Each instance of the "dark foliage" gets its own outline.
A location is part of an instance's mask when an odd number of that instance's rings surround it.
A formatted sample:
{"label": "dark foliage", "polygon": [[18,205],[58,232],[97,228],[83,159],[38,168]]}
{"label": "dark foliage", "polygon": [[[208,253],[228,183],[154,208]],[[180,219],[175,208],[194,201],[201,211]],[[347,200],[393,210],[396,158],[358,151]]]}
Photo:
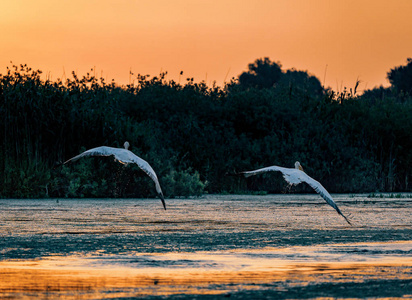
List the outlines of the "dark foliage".
{"label": "dark foliage", "polygon": [[240,85],[244,87],[261,88],[270,88],[274,86],[278,82],[282,76],[281,64],[278,62],[271,62],[269,58],[266,57],[262,59],[258,59],[253,63],[248,65],[249,72],[243,72],[239,77],[239,81]]}
{"label": "dark foliage", "polygon": [[408,58],[407,61],[407,65],[405,66],[398,66],[392,69],[388,72],[387,77],[391,84],[395,89],[398,93],[405,93],[409,95],[412,95],[412,58]]}
{"label": "dark foliage", "polygon": [[[246,88],[240,79],[220,88],[194,82],[190,79],[183,85],[165,79],[165,73],[153,78],[138,75],[136,84],[121,87],[88,74],[80,79],[74,72],[71,80],[53,82],[40,80],[41,73],[24,65],[11,67],[6,74],[0,76],[0,165],[0,197],[142,197],[155,196],[153,182],[136,166],[124,166],[114,162],[112,158],[84,158],[73,164],[54,169],[55,165],[89,148],[103,145],[121,147],[125,140],[130,141],[132,151],[149,162],[157,173],[166,197],[198,195],[205,193],[260,191],[282,192],[286,185],[279,174],[268,174],[247,179],[224,175],[230,173],[273,165],[292,166],[297,159],[301,162],[307,173],[323,183],[328,190],[335,192],[410,191],[412,156],[412,99],[406,95],[382,88],[366,92],[361,96],[356,96],[356,92],[337,94],[329,90],[323,90],[318,80],[306,72],[291,70],[281,71],[280,64],[264,59],[248,67],[259,75],[266,74],[260,68],[279,69],[272,73],[269,86],[251,84]],[[307,192],[311,189],[300,185],[295,191]]]}

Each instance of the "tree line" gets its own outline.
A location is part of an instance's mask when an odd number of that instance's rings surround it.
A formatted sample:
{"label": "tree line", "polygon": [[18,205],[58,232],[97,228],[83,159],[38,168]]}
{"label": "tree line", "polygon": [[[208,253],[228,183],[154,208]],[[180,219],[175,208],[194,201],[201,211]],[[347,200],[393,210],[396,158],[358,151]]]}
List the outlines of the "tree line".
{"label": "tree line", "polygon": [[[150,163],[157,174],[166,197],[197,196],[206,193],[279,193],[285,190],[285,184],[280,175],[274,173],[245,179],[227,174],[273,165],[292,167],[295,161],[300,161],[309,175],[317,179],[332,193],[410,191],[412,156],[412,60],[408,59],[406,65],[393,68],[387,74],[391,84],[389,88],[379,87],[358,94],[358,86],[338,92],[322,86],[319,80],[305,71],[283,70],[280,63],[263,57],[248,65],[248,69],[223,87],[209,86],[189,78],[182,84],[166,79],[166,72],[154,77],[135,75],[135,83],[124,86],[93,76],[91,72],[80,78],[75,72],[69,79],[53,81],[41,79],[41,71],[22,65],[9,67],[6,74],[0,74],[0,186],[0,197],[155,197],[153,182],[136,166],[124,166],[114,162],[112,158],[87,158],[59,168],[55,166],[87,149],[103,145],[121,147],[126,139],[131,145],[131,150]],[[294,190],[298,192],[311,191],[302,185]]]}

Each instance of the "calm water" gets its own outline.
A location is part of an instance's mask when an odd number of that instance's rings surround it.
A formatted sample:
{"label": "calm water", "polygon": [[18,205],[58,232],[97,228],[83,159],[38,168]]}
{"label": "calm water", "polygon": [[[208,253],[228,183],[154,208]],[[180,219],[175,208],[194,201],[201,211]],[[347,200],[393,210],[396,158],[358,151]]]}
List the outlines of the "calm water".
{"label": "calm water", "polygon": [[412,298],[412,198],[370,198],[360,195],[333,195],[343,213],[350,216],[352,227],[317,195],[278,195],[256,196],[211,195],[195,199],[167,199],[168,210],[164,211],[159,199],[60,199],[59,203],[52,199],[42,200],[0,200],[0,297],[24,299],[36,298],[97,299],[105,298],[125,299],[137,297],[169,299],[221,299],[229,297],[240,299],[260,298],[265,299],[293,299],[327,297],[354,298]]}

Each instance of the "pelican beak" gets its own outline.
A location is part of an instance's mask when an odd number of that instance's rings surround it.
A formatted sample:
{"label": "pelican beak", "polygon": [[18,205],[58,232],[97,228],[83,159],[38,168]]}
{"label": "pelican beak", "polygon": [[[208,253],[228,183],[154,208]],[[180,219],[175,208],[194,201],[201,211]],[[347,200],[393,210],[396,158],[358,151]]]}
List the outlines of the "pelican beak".
{"label": "pelican beak", "polygon": [[165,210],[166,210],[166,206],[163,194],[159,193],[158,195],[162,202],[164,209]]}

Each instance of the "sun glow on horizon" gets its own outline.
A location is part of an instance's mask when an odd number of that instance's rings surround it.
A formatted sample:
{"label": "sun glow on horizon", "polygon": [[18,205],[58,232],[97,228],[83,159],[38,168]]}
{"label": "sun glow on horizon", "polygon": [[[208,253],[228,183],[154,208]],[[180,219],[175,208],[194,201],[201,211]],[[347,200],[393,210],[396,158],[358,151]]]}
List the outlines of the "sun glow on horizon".
{"label": "sun glow on horizon", "polygon": [[344,86],[353,87],[357,79],[361,80],[361,89],[388,84],[386,73],[393,67],[404,64],[412,52],[412,40],[406,37],[412,36],[412,21],[409,16],[412,9],[412,1],[400,0],[390,3],[380,0],[332,2],[324,0],[306,1],[302,0],[280,1],[259,0],[255,1],[174,1],[156,0],[148,2],[135,0],[124,1],[104,0],[78,1],[58,1],[44,0],[38,1],[18,0],[0,4],[0,28],[2,35],[0,43],[0,74],[12,63],[17,64],[27,64],[34,69],[40,69],[54,80],[69,75],[73,70],[80,75],[86,74],[92,67],[107,80],[113,79],[120,84],[130,84],[130,72],[154,76],[167,71],[167,78],[183,82],[188,77],[194,77],[195,81],[221,85],[247,69],[247,65],[259,58],[267,57],[282,64],[284,70],[292,68],[306,71],[315,76],[326,86],[338,89]]}

